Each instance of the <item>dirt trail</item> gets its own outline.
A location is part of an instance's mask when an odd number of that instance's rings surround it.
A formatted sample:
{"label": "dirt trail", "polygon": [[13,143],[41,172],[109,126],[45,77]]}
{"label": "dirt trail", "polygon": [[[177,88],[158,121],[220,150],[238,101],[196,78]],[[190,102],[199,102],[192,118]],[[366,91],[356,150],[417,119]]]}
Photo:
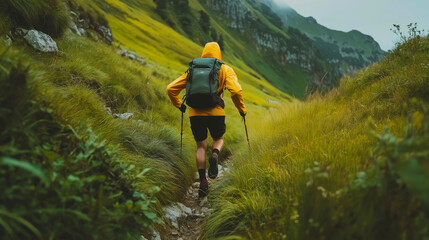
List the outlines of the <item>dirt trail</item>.
{"label": "dirt trail", "polygon": [[[168,227],[161,234],[161,240],[199,240],[202,233],[202,227],[207,218],[210,214],[211,210],[211,207],[207,199],[207,197],[202,199],[198,199],[198,191],[199,183],[197,179],[196,181],[188,190],[186,195],[181,203],[191,210],[193,214],[189,214],[185,217],[178,218],[178,228],[172,226]],[[225,171],[229,170],[219,165],[219,176],[215,179],[208,179],[209,183],[209,195],[211,190],[214,183],[222,179]]]}

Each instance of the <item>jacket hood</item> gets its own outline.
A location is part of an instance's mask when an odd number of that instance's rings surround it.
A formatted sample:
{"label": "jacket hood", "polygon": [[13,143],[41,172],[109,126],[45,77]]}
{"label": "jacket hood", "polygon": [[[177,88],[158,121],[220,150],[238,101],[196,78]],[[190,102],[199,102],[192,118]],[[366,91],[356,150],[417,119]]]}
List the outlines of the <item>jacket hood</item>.
{"label": "jacket hood", "polygon": [[202,58],[208,58],[212,57],[213,58],[217,58],[217,59],[222,61],[221,51],[219,46],[217,42],[210,42],[206,44],[202,53]]}

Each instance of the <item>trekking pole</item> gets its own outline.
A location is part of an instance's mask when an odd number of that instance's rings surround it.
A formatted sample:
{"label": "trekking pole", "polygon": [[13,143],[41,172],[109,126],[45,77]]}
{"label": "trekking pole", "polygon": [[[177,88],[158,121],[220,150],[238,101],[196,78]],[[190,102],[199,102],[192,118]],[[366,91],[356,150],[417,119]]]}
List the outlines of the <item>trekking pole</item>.
{"label": "trekking pole", "polygon": [[244,123],[246,135],[247,140],[249,149],[249,152],[251,150],[250,145],[248,134],[246,122],[245,116],[243,116]]}
{"label": "trekking pole", "polygon": [[182,154],[182,149],[183,135],[183,118],[184,114],[182,111],[181,124],[181,135],[180,150],[180,154]]}

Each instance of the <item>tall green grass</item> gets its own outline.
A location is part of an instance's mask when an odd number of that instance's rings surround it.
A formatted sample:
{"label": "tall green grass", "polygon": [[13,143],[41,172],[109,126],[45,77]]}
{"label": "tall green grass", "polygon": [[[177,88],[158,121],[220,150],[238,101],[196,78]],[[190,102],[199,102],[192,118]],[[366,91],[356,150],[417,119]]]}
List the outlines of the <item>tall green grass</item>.
{"label": "tall green grass", "polygon": [[[179,199],[186,190],[186,186],[193,180],[193,159],[187,142],[184,147],[184,154],[180,156],[180,135],[174,122],[178,122],[179,112],[172,112],[163,86],[165,80],[160,79],[152,74],[152,69],[119,56],[113,48],[73,35],[69,35],[57,43],[63,52],[61,56],[53,57],[46,55],[33,55],[33,50],[28,48],[22,49],[38,71],[44,72],[39,76],[34,76],[37,81],[39,95],[38,99],[49,103],[57,116],[73,126],[84,124],[90,127],[98,134],[108,142],[118,146],[124,160],[135,165],[140,170],[152,168],[147,177],[138,186],[145,190],[147,186],[156,185],[162,189],[156,196],[161,203],[165,203]],[[134,116],[132,120],[115,119],[106,112],[109,107],[113,113],[133,112]],[[183,179],[179,183],[176,179]],[[184,140],[189,141],[189,137]]]}
{"label": "tall green grass", "polygon": [[91,130],[84,127],[74,128],[66,124],[54,114],[48,103],[36,100],[35,82],[30,79],[29,69],[17,53],[10,52],[0,55],[0,176],[0,185],[2,192],[0,199],[0,238],[8,239],[139,239],[141,232],[150,231],[150,226],[160,220],[153,211],[155,201],[152,196],[160,188],[147,185],[145,189],[138,185],[140,179],[147,178],[148,169],[136,169],[135,165],[125,161],[114,147],[101,140]]}
{"label": "tall green grass", "polygon": [[[101,192],[108,200],[99,199],[109,208],[114,206],[116,199],[125,197],[134,199],[131,190],[123,194],[115,188],[124,186],[133,186],[134,192],[147,193],[154,186],[159,187],[159,191],[150,193],[154,202],[144,205],[150,217],[162,216],[161,206],[180,199],[193,180],[195,168],[191,145],[191,134],[185,134],[183,154],[180,154],[180,124],[180,111],[174,112],[165,94],[166,79],[160,74],[155,74],[153,69],[121,57],[111,47],[69,34],[57,42],[61,52],[57,57],[47,54],[37,54],[28,46],[16,43],[11,47],[11,51],[18,52],[11,59],[21,56],[31,67],[27,77],[34,100],[49,108],[50,114],[53,118],[76,129],[92,129],[94,134],[105,140],[105,144],[115,146],[114,156],[110,157],[102,152],[98,156],[100,160],[112,158],[125,166],[132,166],[121,179],[109,179],[110,172],[116,175],[115,165],[106,165],[103,170],[86,165],[83,159],[77,166],[64,162],[59,170],[66,175],[89,167],[92,171],[81,173],[85,176],[77,175],[85,184],[88,178],[106,174],[107,178],[94,179],[93,183],[88,182],[88,187],[92,189],[91,184],[113,185],[114,188]],[[94,217],[90,215],[81,221],[78,216],[71,214],[69,217],[73,224],[70,228],[86,225],[75,238],[91,238],[88,234],[96,236],[109,236],[109,231],[115,231],[117,235],[135,237],[146,226],[151,225],[151,221],[144,221],[145,211],[124,201],[118,203],[131,208],[118,205],[115,211],[125,211],[123,217],[112,212],[116,220],[104,217],[106,223],[93,221],[99,228],[85,223]],[[56,150],[62,152],[51,155],[49,159],[55,165],[57,161],[61,161],[62,154],[79,154],[73,148],[67,149],[62,145],[55,145],[69,140],[61,138],[57,140],[53,135],[51,139]],[[131,120],[116,119],[107,113],[107,106],[115,113],[133,112],[135,117]],[[91,212],[92,206],[80,201],[72,206],[62,206],[62,209],[76,208]],[[33,217],[19,215],[34,226],[44,236],[50,232],[36,224]],[[63,236],[61,231],[69,231],[64,227],[55,225],[52,229],[54,236]],[[67,129],[53,133],[61,136],[75,135]],[[62,203],[59,199],[53,198],[45,207]],[[24,121],[31,125],[44,119],[31,118]],[[2,225],[7,232],[20,232],[23,228],[11,229]],[[35,195],[33,200],[39,204],[43,198]],[[5,186],[4,191],[12,191],[13,185]],[[115,221],[123,221],[113,227],[107,227]],[[73,187],[67,194],[72,194],[79,190]],[[25,178],[25,174],[17,173],[16,178]],[[40,171],[50,171],[48,167],[43,165]],[[10,214],[17,214],[16,209],[11,207]],[[46,126],[54,125],[55,121],[48,121]],[[3,125],[6,131],[10,131],[10,125]],[[23,194],[31,194],[31,191],[23,189]],[[5,169],[7,174],[12,174],[12,169]],[[4,202],[6,208],[13,205],[8,202]],[[58,191],[58,187],[52,186],[51,191]],[[114,229],[121,228],[122,224],[129,224],[121,230]],[[46,145],[47,138],[39,141]],[[40,132],[45,138],[51,135]],[[58,220],[58,224],[70,224]],[[91,147],[85,151],[94,152]],[[14,206],[24,206],[18,202]],[[83,137],[83,146],[87,143]],[[70,161],[76,156],[70,155]],[[75,138],[81,139],[79,133]],[[101,164],[98,160],[94,164]],[[154,216],[150,211],[157,213]]]}
{"label": "tall green grass", "polygon": [[62,0],[5,0],[0,3],[0,15],[2,19],[0,25],[2,25],[0,34],[6,34],[8,31],[18,27],[27,28],[34,28],[52,36],[57,37],[61,36],[69,25],[69,15]]}
{"label": "tall green grass", "polygon": [[295,102],[270,111],[265,121],[249,122],[249,129],[259,129],[251,136],[252,152],[244,151],[234,157],[232,171],[211,194],[214,210],[206,225],[204,239],[210,239],[234,236],[250,239],[420,239],[428,236],[427,176],[428,140],[429,133],[427,127],[429,97],[429,37],[418,37],[399,45],[383,61],[359,72],[355,76],[342,79],[340,86],[324,96],[314,95],[304,102]]}

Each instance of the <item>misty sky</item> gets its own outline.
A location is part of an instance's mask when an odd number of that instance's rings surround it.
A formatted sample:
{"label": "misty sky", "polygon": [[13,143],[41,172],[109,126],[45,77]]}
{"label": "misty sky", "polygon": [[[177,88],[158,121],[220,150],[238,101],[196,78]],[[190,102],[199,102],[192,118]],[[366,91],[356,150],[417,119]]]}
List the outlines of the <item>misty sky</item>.
{"label": "misty sky", "polygon": [[372,36],[380,45],[383,50],[388,50],[394,48],[394,42],[398,39],[395,34],[390,31],[393,24],[400,24],[403,30],[407,29],[406,25],[412,22],[417,22],[419,29],[429,30],[429,0],[273,0],[279,4],[286,4],[305,17],[312,16],[321,24],[329,28],[337,30],[348,31],[355,29]]}

